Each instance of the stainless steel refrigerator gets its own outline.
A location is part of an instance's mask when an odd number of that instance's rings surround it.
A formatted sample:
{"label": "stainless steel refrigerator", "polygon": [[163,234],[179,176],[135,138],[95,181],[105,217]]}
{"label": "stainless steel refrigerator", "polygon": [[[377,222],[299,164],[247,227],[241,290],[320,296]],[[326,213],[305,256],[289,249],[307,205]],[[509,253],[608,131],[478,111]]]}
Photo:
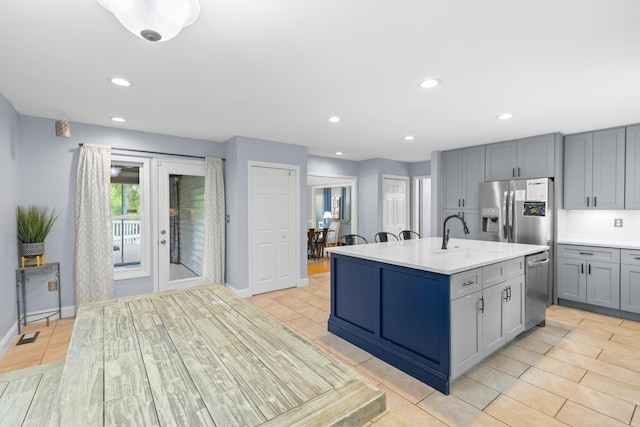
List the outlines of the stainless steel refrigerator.
{"label": "stainless steel refrigerator", "polygon": [[[554,238],[553,214],[554,210],[554,195],[553,180],[548,178],[522,180],[498,181],[480,183],[479,194],[479,240],[546,245],[550,247],[548,257],[548,271],[546,283],[546,289],[528,289],[528,293],[537,293],[536,299],[544,299],[545,306],[551,305],[553,295],[553,255],[552,251]],[[533,296],[527,295],[528,303]],[[545,296],[538,295],[541,291]]]}

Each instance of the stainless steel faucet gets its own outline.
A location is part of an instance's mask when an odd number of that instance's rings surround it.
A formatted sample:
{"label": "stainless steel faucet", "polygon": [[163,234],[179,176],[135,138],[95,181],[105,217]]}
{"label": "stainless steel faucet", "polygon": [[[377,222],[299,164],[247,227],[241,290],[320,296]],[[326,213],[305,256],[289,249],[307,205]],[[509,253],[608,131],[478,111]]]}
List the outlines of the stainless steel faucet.
{"label": "stainless steel faucet", "polygon": [[463,232],[468,236],[469,232],[467,225],[465,221],[462,216],[456,215],[450,215],[444,220],[443,227],[443,236],[442,245],[441,249],[446,250],[449,239],[449,231],[450,230],[446,229],[446,225],[449,220],[453,218],[457,218],[462,222],[463,226]]}

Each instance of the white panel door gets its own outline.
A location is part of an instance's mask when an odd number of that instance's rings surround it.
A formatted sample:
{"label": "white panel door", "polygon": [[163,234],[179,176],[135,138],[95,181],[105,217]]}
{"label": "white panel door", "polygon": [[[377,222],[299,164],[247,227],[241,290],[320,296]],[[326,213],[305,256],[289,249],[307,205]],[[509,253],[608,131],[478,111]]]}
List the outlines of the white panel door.
{"label": "white panel door", "polygon": [[397,178],[383,177],[383,212],[382,216],[383,224],[383,229],[380,231],[390,232],[396,235],[401,231],[408,229],[408,211],[407,207],[408,201],[407,197],[408,187],[408,178]]}
{"label": "white panel door", "polygon": [[296,211],[295,176],[295,170],[291,170],[256,166],[251,166],[252,208],[249,217],[253,245],[249,276],[251,281],[252,295],[293,287],[296,283],[297,261],[295,239],[297,238],[295,217]]}

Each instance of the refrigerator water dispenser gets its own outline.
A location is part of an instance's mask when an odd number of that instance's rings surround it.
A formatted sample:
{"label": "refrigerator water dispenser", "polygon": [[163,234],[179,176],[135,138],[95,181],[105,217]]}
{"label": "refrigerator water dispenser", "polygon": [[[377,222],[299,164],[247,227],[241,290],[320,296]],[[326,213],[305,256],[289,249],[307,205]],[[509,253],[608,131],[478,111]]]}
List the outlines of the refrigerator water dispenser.
{"label": "refrigerator water dispenser", "polygon": [[483,208],[481,211],[481,228],[482,232],[491,233],[499,233],[499,208]]}

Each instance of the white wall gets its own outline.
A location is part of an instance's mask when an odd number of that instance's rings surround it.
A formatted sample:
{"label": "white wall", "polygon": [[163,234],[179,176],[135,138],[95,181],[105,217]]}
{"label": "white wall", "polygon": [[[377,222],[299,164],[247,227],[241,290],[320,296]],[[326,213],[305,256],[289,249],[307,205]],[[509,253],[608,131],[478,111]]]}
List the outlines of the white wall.
{"label": "white wall", "polygon": [[[640,211],[627,210],[617,211],[577,210],[560,210],[558,213],[558,240],[573,241],[591,240],[597,242],[599,241],[613,243],[625,243],[637,245],[640,241]],[[614,218],[623,218],[623,228],[614,228]]]}

